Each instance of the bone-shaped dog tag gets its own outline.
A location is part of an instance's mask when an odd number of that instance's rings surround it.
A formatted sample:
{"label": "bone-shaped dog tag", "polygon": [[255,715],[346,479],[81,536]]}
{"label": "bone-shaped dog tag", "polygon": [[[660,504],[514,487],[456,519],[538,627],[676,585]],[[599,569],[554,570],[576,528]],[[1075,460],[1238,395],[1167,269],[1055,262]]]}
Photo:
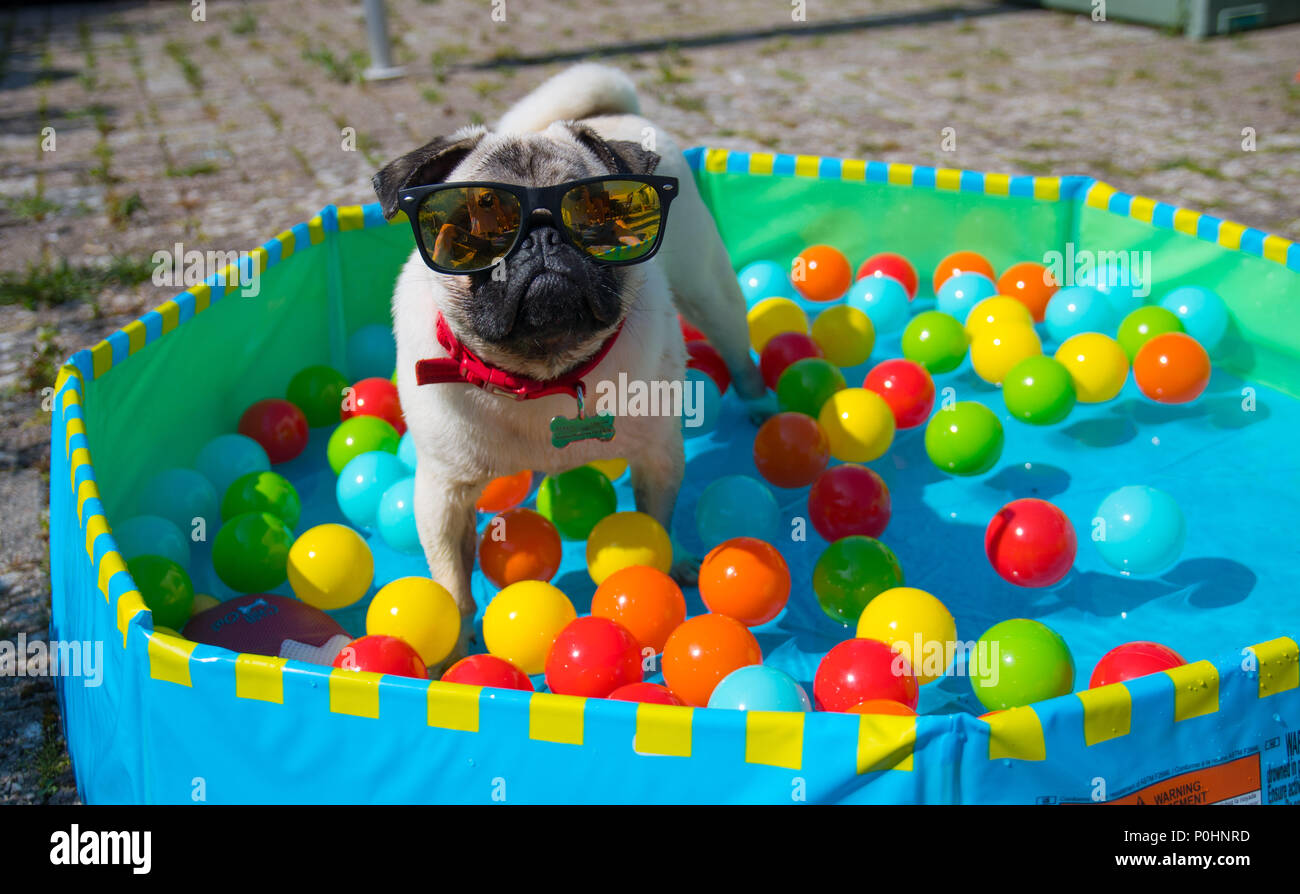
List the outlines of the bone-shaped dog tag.
{"label": "bone-shaped dog tag", "polygon": [[615,435],[613,415],[597,414],[593,416],[586,416],[584,408],[583,389],[580,384],[575,391],[578,406],[576,419],[557,415],[551,419],[550,424],[552,445],[557,448],[563,448],[576,441],[589,440],[611,441]]}

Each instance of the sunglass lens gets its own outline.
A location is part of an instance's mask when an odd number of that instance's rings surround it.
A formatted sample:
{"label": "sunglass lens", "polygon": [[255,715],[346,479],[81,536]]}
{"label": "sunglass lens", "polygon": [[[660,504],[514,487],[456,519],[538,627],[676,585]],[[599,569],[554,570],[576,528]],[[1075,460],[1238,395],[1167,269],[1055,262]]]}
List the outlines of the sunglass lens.
{"label": "sunglass lens", "polygon": [[593,257],[607,262],[630,261],[643,257],[653,249],[659,237],[662,221],[662,210],[658,192],[653,186],[641,182],[610,179],[578,185],[567,191],[561,202],[563,224],[576,240]]}
{"label": "sunglass lens", "polygon": [[421,204],[418,213],[419,228],[426,252],[437,266],[460,272],[472,272],[489,268],[509,251],[520,230],[521,212],[519,198],[508,192],[489,187],[452,187],[430,193]]}

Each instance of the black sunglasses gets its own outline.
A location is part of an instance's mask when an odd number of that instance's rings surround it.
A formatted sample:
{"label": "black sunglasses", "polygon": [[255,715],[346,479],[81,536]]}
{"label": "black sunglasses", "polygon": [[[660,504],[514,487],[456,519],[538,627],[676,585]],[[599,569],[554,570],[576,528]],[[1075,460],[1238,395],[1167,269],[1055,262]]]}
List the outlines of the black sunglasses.
{"label": "black sunglasses", "polygon": [[449,274],[467,274],[484,271],[507,259],[532,227],[533,211],[546,210],[568,243],[600,263],[615,265],[639,263],[652,257],[660,246],[670,202],[677,192],[677,178],[649,175],[619,174],[593,177],[540,188],[490,182],[443,183],[409,188],[399,192],[399,206],[410,219],[421,256],[430,269]]}

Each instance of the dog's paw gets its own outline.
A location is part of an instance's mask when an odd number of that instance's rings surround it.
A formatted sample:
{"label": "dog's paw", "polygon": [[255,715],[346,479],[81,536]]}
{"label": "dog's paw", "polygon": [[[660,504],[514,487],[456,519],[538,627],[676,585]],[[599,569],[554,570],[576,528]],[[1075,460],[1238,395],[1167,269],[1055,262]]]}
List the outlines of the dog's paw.
{"label": "dog's paw", "polygon": [[670,571],[670,576],[680,587],[693,587],[697,585],[701,563],[700,557],[687,553],[675,555]]}
{"label": "dog's paw", "polygon": [[760,427],[765,421],[779,411],[779,407],[775,393],[766,391],[763,396],[745,401],[746,410],[751,423]]}

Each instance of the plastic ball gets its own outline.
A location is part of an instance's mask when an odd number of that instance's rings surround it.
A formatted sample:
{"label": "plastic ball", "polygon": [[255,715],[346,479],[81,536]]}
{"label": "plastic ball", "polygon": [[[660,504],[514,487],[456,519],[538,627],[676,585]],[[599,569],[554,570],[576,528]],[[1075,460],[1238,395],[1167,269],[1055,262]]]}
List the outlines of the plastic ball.
{"label": "plastic ball", "polygon": [[1011,619],[995,625],[981,636],[976,646],[977,654],[989,656],[990,667],[981,662],[971,668],[971,685],[977,698],[988,710],[1004,710],[1067,694],[1072,691],[1074,682],[1074,661],[1066,644],[1059,634],[1040,622],[1028,619]]}
{"label": "plastic ball", "polygon": [[599,521],[617,510],[617,496],[611,481],[599,470],[589,466],[580,466],[562,473],[544,478],[539,488],[536,501],[537,511],[552,523],[563,538],[574,540],[585,540]]}
{"label": "plastic ball", "polygon": [[892,550],[880,541],[864,535],[852,535],[831,543],[816,562],[813,574],[813,588],[819,604],[828,617],[842,624],[854,624],[872,599],[884,591],[904,585],[903,570]]}
{"label": "plastic ball", "polygon": [[391,424],[399,436],[405,433],[406,426],[396,387],[387,377],[361,379],[351,386],[341,406],[341,419],[345,420],[358,416],[370,416],[380,418]]}
{"label": "plastic ball", "polygon": [[265,450],[253,439],[241,434],[232,433],[218,436],[207,442],[197,455],[194,468],[206,478],[212,486],[215,495],[223,495],[234,480],[250,472],[270,470],[270,461]]}
{"label": "plastic ball", "polygon": [[1076,403],[1073,379],[1068,369],[1057,360],[1040,354],[1024,358],[1012,367],[1002,382],[1003,399],[1008,410],[1015,419],[1035,425],[1051,425],[1066,419]]}
{"label": "plastic ball", "polygon": [[818,422],[805,414],[794,412],[783,412],[772,416],[760,426],[753,445],[753,454],[756,468],[766,481],[780,488],[798,488],[810,485],[826,467],[829,460],[829,443]]}
{"label": "plastic ball", "polygon": [[385,491],[395,483],[411,475],[410,470],[393,454],[382,451],[373,451],[355,456],[343,469],[336,482],[335,492],[338,506],[349,522],[358,527],[371,528],[375,526],[379,503]]}
{"label": "plastic ball", "polygon": [[552,693],[602,699],[621,687],[643,681],[639,642],[627,628],[607,618],[588,616],[574,619],[557,634],[545,662],[545,678]]}
{"label": "plastic ball", "polygon": [[1210,380],[1211,365],[1208,353],[1192,336],[1179,332],[1170,332],[1152,337],[1140,349],[1133,361],[1133,373],[1138,388],[1147,398],[1161,403],[1179,404],[1193,401],[1203,393]]}
{"label": "plastic ball", "polygon": [[879,537],[887,526],[891,517],[891,502],[888,488],[879,474],[865,466],[849,463],[830,468],[817,478],[808,494],[809,517],[814,529],[830,543],[852,535]]}
{"label": "plastic ball", "polygon": [[119,553],[126,561],[141,555],[154,555],[169,559],[188,571],[191,559],[191,540],[174,523],[162,517],[150,515],[140,515],[126,520],[113,528],[112,535]]}
{"label": "plastic ball", "polygon": [[1184,286],[1169,292],[1160,302],[1160,306],[1172,312],[1179,318],[1185,332],[1194,338],[1209,352],[1214,352],[1219,346],[1227,331],[1230,317],[1227,307],[1222,298],[1211,290],[1198,286]]}
{"label": "plastic ball", "polygon": [[742,667],[762,664],[762,652],[756,639],[745,625],[728,616],[710,613],[691,618],[676,628],[666,642],[661,663],[665,683],[674,694],[686,704],[697,707],[707,706],[714,689],[729,674]]}
{"label": "plastic ball", "polygon": [[947,255],[936,267],[932,279],[933,292],[937,295],[944,284],[949,278],[967,273],[976,273],[981,274],[991,280],[996,280],[994,270],[990,262],[982,255],[974,251],[962,250]]}
{"label": "plastic ball", "polygon": [[786,332],[775,336],[769,340],[760,355],[759,368],[768,389],[775,389],[781,375],[791,364],[806,358],[820,358],[824,356],[822,349],[809,335],[801,332]]}
{"label": "plastic ball", "polygon": [[388,378],[393,372],[396,365],[396,347],[391,327],[383,324],[370,324],[359,328],[347,339],[347,372],[351,382],[374,377]]}
{"label": "plastic ball", "polygon": [[997,294],[997,287],[991,278],[983,274],[971,272],[951,276],[940,287],[936,296],[936,309],[964,322],[976,305]]}
{"label": "plastic ball", "polygon": [[1131,361],[1135,358],[1141,347],[1153,337],[1166,333],[1184,331],[1182,323],[1174,313],[1160,306],[1151,305],[1138,308],[1126,316],[1119,326],[1117,340]]}
{"label": "plastic ball", "polygon": [[1071,286],[1059,290],[1052,296],[1045,313],[1045,322],[1050,337],[1059,344],[1080,333],[1101,333],[1113,331],[1120,317],[1113,309],[1105,294],[1090,286]]}
{"label": "plastic ball", "polygon": [[875,332],[882,334],[892,334],[902,330],[907,323],[910,313],[909,304],[910,296],[904,285],[889,276],[871,276],[858,280],[851,288],[845,301],[848,306],[863,311],[871,321]]}
{"label": "plastic ball", "polygon": [[[920,685],[925,685],[943,677],[957,646],[957,634],[955,620],[945,605],[930,593],[916,588],[900,587],[881,592],[865,607],[857,622],[856,634],[857,638],[878,640],[892,646],[908,660]],[[919,641],[920,652],[915,651]]]}
{"label": "plastic ball", "polygon": [[330,366],[318,365],[305,368],[293,376],[286,391],[286,398],[302,410],[311,428],[337,424],[340,420],[340,412],[344,399],[344,389],[349,385],[343,374]]}
{"label": "plastic ball", "polygon": [[369,634],[349,642],[338,654],[333,661],[333,667],[351,671],[384,674],[421,679],[427,679],[426,667],[419,654],[412,646],[396,636]]}
{"label": "plastic ball", "polygon": [[841,298],[852,284],[852,270],[848,260],[838,249],[828,245],[815,245],[807,248],[793,260],[791,278],[795,287],[804,298],[817,302],[830,302]]}
{"label": "plastic ball", "polygon": [[1098,661],[1090,679],[1089,689],[1125,681],[1185,665],[1187,661],[1174,650],[1159,643],[1147,641],[1134,641],[1117,646],[1109,651]]}
{"label": "plastic ball", "polygon": [[220,604],[219,600],[208,594],[196,593],[194,597],[191,613],[191,617],[216,606]]}
{"label": "plastic ball", "polygon": [[250,472],[233,482],[223,498],[221,506],[222,519],[228,519],[247,512],[267,512],[282,519],[289,528],[295,528],[301,515],[301,501],[295,488],[285,477],[270,471]]}
{"label": "plastic ball", "polygon": [[913,428],[925,422],[934,406],[935,390],[932,378],[925,368],[915,362],[900,358],[884,360],[870,370],[864,380],[863,387],[880,395],[889,406],[894,415],[896,428],[901,429]]}
{"label": "plastic ball", "polygon": [[851,713],[863,715],[880,715],[916,717],[916,711],[901,703],[888,699],[867,699],[852,707],[847,709],[845,713]]}
{"label": "plastic ball", "polygon": [[761,300],[773,297],[786,297],[794,293],[794,289],[789,277],[789,268],[772,260],[760,260],[747,265],[739,273],[738,280],[748,307],[752,307]]}
{"label": "plastic ball", "polygon": [[768,540],[774,539],[780,532],[781,522],[779,506],[768,487],[756,479],[741,474],[721,477],[710,483],[700,495],[695,511],[696,529],[706,549],[735,537],[750,536]]}
{"label": "plastic ball", "polygon": [[610,693],[607,698],[612,700],[650,704],[681,706],[685,704],[666,687],[660,684],[642,682],[627,685],[619,688]]}
{"label": "plastic ball", "polygon": [[616,482],[627,472],[629,465],[626,459],[618,458],[613,459],[593,460],[586,464],[597,469],[603,473],[612,482]]}
{"label": "plastic ball", "polygon": [[250,406],[241,416],[238,426],[239,433],[251,438],[263,447],[271,463],[276,464],[294,459],[306,448],[309,434],[308,422],[302,410],[292,403],[284,399],[272,398],[259,401]]}
{"label": "plastic ball", "polygon": [[171,522],[184,533],[191,532],[197,519],[203,519],[209,524],[215,524],[220,519],[218,496],[206,477],[191,469],[174,468],[165,470],[151,477],[143,486],[138,504],[140,514],[162,517]]}
{"label": "plastic ball", "polygon": [[416,448],[412,434],[409,431],[400,437],[398,450],[396,454],[412,475],[416,471],[418,458]]}
{"label": "plastic ball", "polygon": [[995,331],[1009,325],[1027,326],[1032,328],[1034,321],[1031,313],[1025,305],[1013,298],[1000,295],[994,295],[979,302],[966,317],[964,326],[971,341],[988,331]]}
{"label": "plastic ball", "polygon": [[918,702],[919,686],[910,664],[902,654],[884,642],[868,639],[855,638],[838,643],[822,659],[814,676],[814,699],[819,710],[835,712],[849,712],[866,701],[880,699],[892,701],[914,710]]}
{"label": "plastic ball", "polygon": [[722,396],[717,384],[707,373],[694,369],[687,369],[684,387],[684,411],[681,418],[681,428],[684,438],[690,439],[708,434],[713,431],[721,414]]}
{"label": "plastic ball", "polygon": [[776,387],[777,400],[782,411],[803,413],[814,418],[818,417],[823,406],[835,393],[845,388],[847,384],[841,371],[828,361],[820,358],[807,358],[793,363],[781,374]]}
{"label": "plastic ball", "polygon": [[1043,322],[1048,303],[1059,287],[1050,271],[1044,265],[1034,262],[1019,262],[1008,267],[997,280],[998,294],[1017,300],[1029,311],[1034,322]]}
{"label": "plastic ball", "polygon": [[514,508],[524,502],[531,490],[533,475],[529,469],[512,475],[498,477],[488,482],[475,504],[477,511],[489,513],[498,513]]}
{"label": "plastic ball", "polygon": [[826,434],[831,455],[838,460],[849,462],[866,462],[879,458],[889,449],[895,435],[895,418],[890,405],[876,392],[863,388],[848,388],[835,392],[823,405],[818,417],[818,422]]}
{"label": "plastic ball", "polygon": [[562,557],[561,537],[553,524],[539,513],[531,509],[519,507],[500,514],[488,522],[480,540],[478,552],[479,564],[486,578],[500,589],[522,580],[549,581],[558,570]]}
{"label": "plastic ball", "polygon": [[784,297],[770,297],[760,301],[748,310],[747,318],[751,347],[760,354],[772,338],[784,332],[798,332],[807,333],[809,329],[807,315],[794,301]]}
{"label": "plastic ball", "polygon": [[380,450],[396,455],[400,440],[398,433],[391,424],[377,417],[369,416],[356,416],[342,422],[330,436],[327,446],[327,455],[330,466],[336,475],[342,472],[347,463],[360,454]]}
{"label": "plastic ball", "polygon": [[526,580],[508,585],[491,600],[484,613],[482,623],[484,642],[490,653],[511,663],[530,676],[545,671],[547,656],[557,635],[577,617],[573,604],[558,588],[542,581]]}
{"label": "plastic ball", "polygon": [[869,316],[858,308],[845,304],[841,304],[826,309],[814,319],[811,329],[812,338],[828,361],[840,367],[853,367],[867,362],[875,345],[875,328]]}
{"label": "plastic ball", "polygon": [[348,607],[364,597],[374,578],[374,561],[370,548],[362,537],[350,527],[341,524],[327,523],[308,529],[293,544],[288,555],[288,579],[294,594],[303,602],[326,611]]}
{"label": "plastic ball", "polygon": [[752,665],[736,669],[721,680],[712,692],[707,707],[747,711],[780,711],[807,712],[813,708],[806,692],[792,676],[778,669],[762,665]]}
{"label": "plastic ball", "polygon": [[1119,394],[1128,376],[1129,362],[1123,350],[1114,339],[1096,332],[1085,332],[1067,339],[1055,352],[1055,359],[1064,365],[1071,375],[1077,399],[1081,403],[1098,403],[1110,400]]}
{"label": "plastic ball", "polygon": [[887,252],[872,255],[860,265],[856,274],[856,279],[887,277],[894,279],[904,286],[910,299],[915,297],[918,285],[918,275],[913,265],[903,255]]}
{"label": "plastic ball", "polygon": [[213,542],[212,559],[216,575],[230,588],[240,593],[258,593],[273,590],[286,580],[289,553],[294,541],[293,533],[281,519],[268,513],[247,513],[227,520],[220,528]]}
{"label": "plastic ball", "polygon": [[183,627],[191,615],[194,595],[193,585],[188,574],[179,564],[161,556],[153,555],[141,555],[127,561],[127,569],[144,602],[152,613],[155,625],[161,625],[177,630]]}
{"label": "plastic ball", "polygon": [[926,311],[913,318],[904,331],[901,346],[905,358],[919,364],[932,374],[946,373],[956,369],[966,356],[969,340],[964,327],[956,318],[938,311]]}
{"label": "plastic ball", "polygon": [[534,688],[529,676],[506,660],[490,654],[475,654],[462,659],[454,664],[441,677],[442,682],[455,683],[492,688],[509,689],[532,692]]}
{"label": "plastic ball", "polygon": [[661,653],[669,635],[686,619],[686,603],[680,587],[665,572],[646,566],[629,566],[613,573],[598,587],[592,599],[591,612],[593,616],[607,618],[623,625],[637,638],[642,650],[651,649],[655,655]]}
{"label": "plastic ball", "polygon": [[970,350],[972,366],[977,375],[986,382],[997,385],[1002,383],[1012,368],[1024,359],[1041,354],[1042,348],[1037,334],[1031,326],[1015,324],[986,328],[977,339],[973,339]]}
{"label": "plastic ball", "polygon": [[450,655],[459,640],[462,621],[460,611],[452,594],[444,587],[427,577],[411,576],[394,580],[380,588],[367,607],[365,627],[367,633],[398,637],[415,648],[424,666],[437,665]]}
{"label": "plastic ball", "polygon": [[415,496],[415,477],[406,477],[393,483],[381,494],[376,511],[374,526],[384,543],[396,551],[410,555],[421,553],[421,545],[414,512]]}
{"label": "plastic ball", "polygon": [[986,555],[994,569],[1004,580],[1021,587],[1045,587],[1059,582],[1071,570],[1077,551],[1076,535],[1070,520],[1058,507],[1042,499],[1024,498],[1007,503],[992,518],[986,528],[984,542]]}
{"label": "plastic ball", "polygon": [[709,611],[731,617],[749,627],[760,626],[775,618],[785,606],[790,596],[791,580],[788,566],[778,550],[769,543],[751,537],[741,537],[725,541],[712,549],[703,559],[699,572],[699,589],[701,597]]}
{"label": "plastic ball", "polygon": [[720,392],[725,393],[731,382],[731,375],[720,353],[707,341],[696,340],[687,342],[685,346],[687,354],[687,369],[695,369],[708,374],[717,386]]}
{"label": "plastic ball", "polygon": [[931,418],[925,433],[925,446],[927,454],[937,468],[955,475],[978,475],[989,471],[1000,458],[1004,442],[1003,427],[994,412],[980,402],[958,402],[936,412]]}
{"label": "plastic ball", "polygon": [[1149,486],[1133,485],[1117,489],[1104,498],[1093,517],[1094,542],[1103,560],[1124,575],[1154,575],[1166,570],[1178,560],[1185,542],[1186,526],[1183,514],[1175,499],[1164,491]]}
{"label": "plastic ball", "polygon": [[598,586],[614,572],[631,565],[647,565],[668,573],[672,564],[672,545],[668,533],[658,521],[643,512],[625,511],[607,516],[596,525],[588,539],[586,553],[589,575]]}

